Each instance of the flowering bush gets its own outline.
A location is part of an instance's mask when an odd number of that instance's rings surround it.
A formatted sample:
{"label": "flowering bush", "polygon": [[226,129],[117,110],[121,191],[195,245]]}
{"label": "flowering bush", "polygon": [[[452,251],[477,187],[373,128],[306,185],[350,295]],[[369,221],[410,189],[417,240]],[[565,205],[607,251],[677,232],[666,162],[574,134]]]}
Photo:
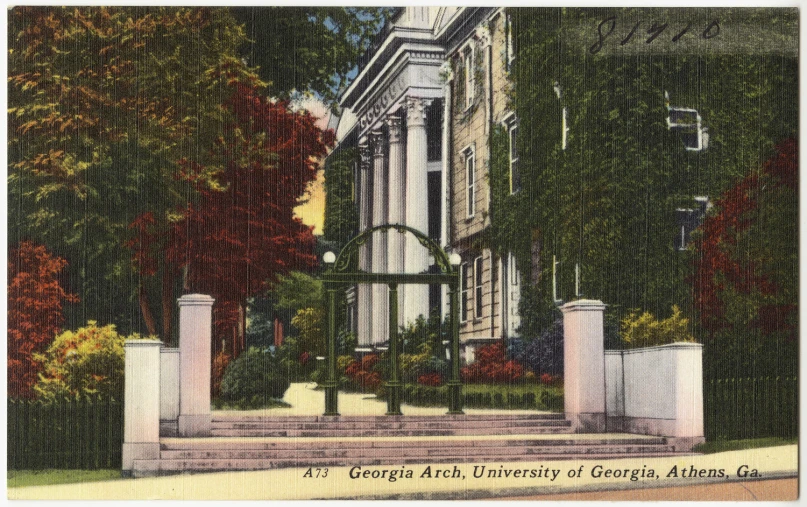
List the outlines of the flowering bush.
{"label": "flowering bush", "polygon": [[630,312],[621,322],[621,332],[623,341],[628,348],[648,347],[678,342],[693,342],[694,338],[688,330],[689,319],[683,317],[679,308],[673,304],[672,315],[666,319],[661,320],[657,319],[649,312],[645,312],[640,315],[636,310]]}
{"label": "flowering bush", "polygon": [[436,387],[441,385],[443,380],[441,375],[437,373],[431,373],[418,376],[417,382],[422,385]]}
{"label": "flowering bush", "polygon": [[[75,331],[66,331],[57,336],[44,354],[35,354],[33,358],[44,366],[39,381],[34,388],[40,398],[51,399],[60,397],[90,394],[95,394],[122,399],[124,384],[124,344],[127,337],[117,334],[114,324],[100,327],[93,321],[89,321],[87,325]],[[140,337],[136,334],[129,337],[135,339]]]}
{"label": "flowering bush", "polygon": [[492,382],[496,383],[513,382],[524,376],[524,369],[522,365],[514,360],[507,360],[505,352],[505,344],[501,341],[481,347],[477,352],[477,360],[473,363],[461,369],[462,380],[468,383],[473,383]]}

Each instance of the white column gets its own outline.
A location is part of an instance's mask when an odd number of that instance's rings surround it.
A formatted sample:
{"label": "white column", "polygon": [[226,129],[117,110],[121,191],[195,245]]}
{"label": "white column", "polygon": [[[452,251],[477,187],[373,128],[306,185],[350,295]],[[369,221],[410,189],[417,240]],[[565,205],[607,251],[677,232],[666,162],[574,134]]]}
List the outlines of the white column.
{"label": "white column", "polygon": [[564,331],[564,405],[566,418],[570,420],[576,432],[604,432],[606,417],[604,332],[603,312],[606,306],[599,300],[576,300],[562,306]]}
{"label": "white column", "polygon": [[180,410],[178,420],[179,435],[183,437],[198,436],[211,436],[211,407],[210,400],[211,378],[211,360],[212,308],[215,299],[207,295],[191,294],[182,296],[178,301],[179,309],[180,388]]}
{"label": "white column", "polygon": [[133,469],[133,462],[137,459],[159,459],[160,385],[160,351],[162,343],[156,340],[126,340],[125,348],[124,436],[122,450],[122,474],[129,477]]}
{"label": "white column", "polygon": [[[428,235],[428,189],[427,166],[427,138],[425,126],[427,99],[408,96],[406,100],[407,112],[406,188],[405,219],[406,225]],[[428,318],[429,306],[428,285],[406,285],[404,288],[406,305],[402,310],[405,322],[413,322],[420,314]],[[410,273],[420,273],[428,269],[428,251],[411,234],[405,237],[405,272]]]}
{"label": "white column", "polygon": [[[386,167],[386,143],[381,130],[374,130],[370,135],[373,151],[373,193],[372,226],[387,224],[388,181]],[[376,283],[372,288],[372,344],[377,344],[387,341],[389,336],[388,309],[388,286]],[[372,237],[372,271],[376,273],[387,273],[387,232],[375,232]]]}
{"label": "white column", "polygon": [[[370,188],[372,164],[372,155],[366,137],[359,142],[360,164],[359,210],[359,232],[363,232],[369,228],[371,215],[371,197]],[[372,324],[371,311],[371,286],[367,284],[359,284],[357,288],[357,343],[359,347],[366,347],[371,345],[371,328]],[[369,242],[365,242],[359,249],[359,269],[366,272],[371,272],[370,246]]]}
{"label": "white column", "polygon": [[[389,163],[388,168],[389,190],[389,209],[388,220],[390,224],[405,224],[405,197],[406,183],[405,174],[406,170],[405,163],[405,156],[402,135],[402,118],[397,114],[388,115],[387,121],[389,136]],[[391,230],[387,236],[388,247],[387,266],[388,273],[404,273],[404,243],[405,235]],[[398,308],[405,308],[404,291],[398,290]],[[404,314],[399,311],[399,326],[404,324]]]}

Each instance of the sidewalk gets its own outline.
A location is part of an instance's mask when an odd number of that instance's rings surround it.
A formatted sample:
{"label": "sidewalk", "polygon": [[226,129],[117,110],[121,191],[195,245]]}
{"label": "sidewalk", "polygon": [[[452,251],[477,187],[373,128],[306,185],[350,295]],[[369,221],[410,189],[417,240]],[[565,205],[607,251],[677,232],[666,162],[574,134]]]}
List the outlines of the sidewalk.
{"label": "sidewalk", "polygon": [[[662,488],[700,487],[737,489],[732,484],[748,480],[737,478],[736,471],[743,464],[755,469],[762,479],[791,478],[796,477],[798,453],[796,445],[704,455],[594,461],[584,460],[446,465],[416,465],[360,468],[360,478],[348,467],[329,468],[326,477],[305,477],[307,468],[284,469],[254,472],[232,472],[192,475],[184,475],[77,484],[8,489],[9,499],[92,499],[113,500],[136,499],[201,500],[228,500],[366,499],[441,499],[518,498],[585,492],[586,498],[597,497],[599,490],[605,495],[616,495],[617,491],[642,490],[642,498],[665,499]],[[520,477],[473,478],[483,465],[485,472],[504,470],[560,470],[556,479]],[[721,479],[665,478],[673,467],[703,469],[723,469],[728,477]],[[607,470],[654,470],[658,478],[633,481],[628,478],[594,477],[595,466]],[[389,480],[390,470],[411,472],[412,477]],[[438,468],[458,477],[435,478]],[[581,478],[568,479],[569,471],[577,472],[582,467]],[[378,477],[386,469],[385,479]],[[433,477],[424,476],[426,469]]]}
{"label": "sidewalk", "polygon": [[[215,415],[230,414],[265,416],[275,416],[322,415],[324,411],[324,390],[315,389],[316,383],[292,383],[284,396],[283,400],[293,406],[289,408],[275,408],[241,411],[214,411]],[[341,415],[382,415],[386,413],[387,405],[385,401],[379,400],[372,394],[354,393],[346,393],[340,391],[338,395],[338,410]],[[408,405],[404,403],[401,408],[402,414],[407,415],[439,416],[446,414],[448,407],[419,407]],[[514,410],[465,408],[464,413],[469,414],[491,414],[496,413],[519,414],[534,414],[543,412],[532,410]]]}

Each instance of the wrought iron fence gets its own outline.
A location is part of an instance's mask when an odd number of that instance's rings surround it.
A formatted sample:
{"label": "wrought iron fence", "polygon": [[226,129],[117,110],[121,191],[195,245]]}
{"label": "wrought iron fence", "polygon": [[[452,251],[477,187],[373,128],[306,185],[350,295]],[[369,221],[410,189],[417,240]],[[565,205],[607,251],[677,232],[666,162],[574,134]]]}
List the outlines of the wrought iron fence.
{"label": "wrought iron fence", "polygon": [[711,379],[704,382],[705,427],[706,439],[710,441],[725,439],[729,440],[768,437],[792,438],[798,436],[798,377],[762,377],[760,378],[743,378]]}
{"label": "wrought iron fence", "polygon": [[43,469],[50,468],[73,469],[108,469],[120,468],[123,437],[123,403],[114,399],[84,398],[60,400],[49,402],[22,400],[8,400],[7,420],[8,424],[7,447],[8,469]]}

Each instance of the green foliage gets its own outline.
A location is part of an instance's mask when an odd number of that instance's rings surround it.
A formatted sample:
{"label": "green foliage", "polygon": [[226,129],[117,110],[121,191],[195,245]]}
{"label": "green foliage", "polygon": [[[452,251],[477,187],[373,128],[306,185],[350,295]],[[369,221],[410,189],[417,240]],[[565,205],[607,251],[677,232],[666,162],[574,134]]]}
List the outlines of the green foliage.
{"label": "green foliage", "polygon": [[66,331],[57,336],[44,354],[36,354],[34,358],[44,366],[38,382],[34,387],[38,397],[51,400],[68,396],[87,395],[98,395],[122,399],[124,384],[124,344],[126,339],[140,339],[137,334],[126,337],[117,333],[114,325],[99,327],[95,321],[89,321],[87,325],[75,331]]}
{"label": "green foliage", "polygon": [[246,407],[258,407],[270,402],[270,399],[281,399],[290,385],[289,379],[282,375],[279,363],[271,353],[254,348],[250,348],[244,353],[228,365],[221,384],[221,400],[228,402],[234,402]]}
{"label": "green foliage", "polygon": [[405,327],[401,328],[399,335],[402,346],[400,352],[410,354],[419,354],[426,350],[422,347],[426,346],[432,353],[436,353],[443,348],[442,341],[448,339],[448,328],[447,323],[441,322],[439,313],[434,312],[427,319],[420,315],[415,322],[410,323]]}
{"label": "green foliage", "polygon": [[621,321],[621,337],[627,348],[638,348],[662,345],[679,342],[695,342],[694,338],[689,330],[689,319],[685,318],[678,307],[673,304],[671,317],[658,321],[650,312],[644,312],[640,314],[638,310],[633,310]]}
{"label": "green foliage", "polygon": [[307,352],[313,355],[321,355],[325,353],[326,342],[325,331],[325,312],[320,308],[301,308],[292,319],[292,324],[299,330],[299,345],[302,351]]}
{"label": "green foliage", "polygon": [[334,101],[347,82],[349,73],[370,45],[375,35],[392,12],[392,8],[378,7],[287,7],[242,7],[230,8],[239,22],[244,23],[249,42],[241,47],[242,53],[252,66],[258,67],[261,78],[269,83],[269,91],[273,96],[284,97],[303,92],[316,92],[327,102]]}
{"label": "green foliage", "polygon": [[[692,316],[691,292],[685,280],[691,273],[691,253],[674,250],[675,210],[697,195],[715,196],[728,187],[735,178],[768,157],[777,141],[797,131],[797,58],[785,55],[720,52],[642,52],[637,42],[635,51],[606,51],[593,55],[586,50],[596,39],[596,26],[604,18],[602,9],[512,9],[518,55],[511,74],[514,87],[512,105],[519,120],[519,147],[522,190],[512,196],[505,192],[504,148],[506,141],[501,129],[493,129],[491,137],[492,233],[496,249],[514,251],[522,277],[538,281],[534,290],[523,284],[522,303],[530,303],[536,315],[552,313],[552,255],[562,262],[558,278],[560,297],[568,300],[575,288],[574,264],[580,263],[582,292],[586,297],[600,299],[618,308],[638,308],[658,315],[676,303],[687,316]],[[672,105],[697,108],[710,132],[710,146],[704,151],[686,151],[676,133],[667,129],[664,91],[669,92]],[[534,237],[541,249],[540,264],[533,267],[527,242]],[[561,145],[561,119],[564,106],[567,110],[568,143],[565,150]],[[641,11],[608,9],[608,13],[631,20],[644,15]],[[686,25],[686,12],[664,11],[670,22]],[[549,324],[527,320],[524,324],[534,336]],[[557,81],[562,93],[559,99],[553,88]]]}
{"label": "green foliage", "polygon": [[272,286],[272,295],[276,299],[278,308],[291,310],[296,312],[305,308],[324,308],[324,294],[322,282],[321,280],[305,273],[297,271],[293,271],[286,275],[278,275],[278,281]]}
{"label": "green foliage", "polygon": [[354,198],[354,166],[358,161],[358,153],[356,149],[345,149],[328,158],[325,173],[325,186],[326,198],[324,216],[323,234],[326,240],[333,242],[337,248],[336,253],[358,232],[358,214]]}

